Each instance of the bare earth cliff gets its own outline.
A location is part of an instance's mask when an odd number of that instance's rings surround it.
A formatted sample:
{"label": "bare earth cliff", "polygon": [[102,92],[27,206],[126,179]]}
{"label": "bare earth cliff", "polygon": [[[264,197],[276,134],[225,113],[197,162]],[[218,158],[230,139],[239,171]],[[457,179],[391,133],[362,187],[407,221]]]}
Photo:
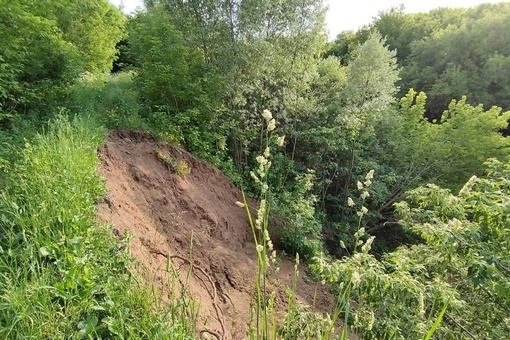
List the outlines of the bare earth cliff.
{"label": "bare earth cliff", "polygon": [[[173,291],[169,286],[169,275],[166,270],[168,261],[180,272],[179,283],[184,286],[190,263],[190,251],[193,268],[189,283],[190,292],[200,306],[197,327],[197,335],[201,328],[211,330],[226,339],[245,339],[248,326],[250,300],[253,295],[256,264],[256,255],[251,232],[245,210],[235,205],[235,201],[242,201],[242,193],[218,169],[177,147],[161,145],[146,132],[120,131],[111,134],[106,143],[99,151],[101,159],[100,173],[106,181],[108,193],[106,201],[99,205],[99,218],[113,224],[115,233],[120,236],[127,232],[132,235],[131,252],[136,261],[139,270],[168,297]],[[297,294],[299,299],[320,311],[332,313],[334,306],[334,298],[324,286],[303,280],[304,267],[300,269]],[[277,292],[277,308],[282,310],[286,303],[285,288],[293,282],[294,264],[285,258],[280,258],[280,271],[270,279]],[[187,162],[192,172],[184,176],[174,175],[155,152],[159,146],[159,152],[175,160]],[[249,201],[253,212],[257,209],[256,202]]]}

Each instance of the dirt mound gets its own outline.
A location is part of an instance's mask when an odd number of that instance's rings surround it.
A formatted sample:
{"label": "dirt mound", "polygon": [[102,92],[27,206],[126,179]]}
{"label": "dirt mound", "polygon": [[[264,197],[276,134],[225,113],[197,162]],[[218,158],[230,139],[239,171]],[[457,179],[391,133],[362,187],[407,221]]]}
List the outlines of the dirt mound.
{"label": "dirt mound", "polygon": [[[180,269],[179,282],[183,285],[188,281],[190,292],[200,304],[198,325],[213,331],[227,339],[244,339],[248,327],[250,300],[253,295],[256,263],[256,252],[253,244],[252,235],[244,209],[237,207],[234,202],[242,200],[242,194],[218,169],[196,158],[181,148],[161,145],[146,132],[121,131],[110,134],[106,144],[99,151],[102,162],[100,172],[107,182],[108,195],[104,203],[99,204],[99,218],[114,224],[114,230],[119,236],[127,232],[135,237],[131,243],[131,251],[141,269],[153,279],[155,285],[170,295],[172,291],[166,279],[169,259],[175,267]],[[319,311],[332,312],[335,299],[325,287],[305,281],[302,274],[298,282],[298,298],[309,305],[315,305]],[[284,288],[292,283],[294,266],[288,259],[280,259],[280,270],[271,280],[277,288],[277,302],[283,306],[285,299]],[[162,159],[161,154],[177,163],[183,161],[190,166],[192,172],[182,177],[174,174]],[[194,270],[187,281],[190,251]],[[250,206],[256,211],[256,203],[250,200]]]}

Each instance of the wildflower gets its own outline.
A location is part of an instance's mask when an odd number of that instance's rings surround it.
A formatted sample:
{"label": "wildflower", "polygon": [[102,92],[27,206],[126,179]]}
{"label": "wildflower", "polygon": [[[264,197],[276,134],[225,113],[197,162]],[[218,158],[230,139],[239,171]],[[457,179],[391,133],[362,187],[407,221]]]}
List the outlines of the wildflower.
{"label": "wildflower", "polygon": [[266,201],[265,199],[262,199],[260,203],[258,214],[261,216],[265,215],[267,202]]}
{"label": "wildflower", "polygon": [[370,196],[368,191],[365,190],[360,196],[362,199],[365,199]]}
{"label": "wildflower", "polygon": [[245,204],[241,202],[238,201],[234,203],[236,204],[236,205],[242,208],[246,207],[245,206]]}
{"label": "wildflower", "polygon": [[264,236],[266,240],[269,240],[270,236],[269,237],[269,233],[267,229],[265,229],[264,232]]}
{"label": "wildflower", "polygon": [[356,271],[354,271],[351,276],[351,282],[355,288],[361,281],[361,277],[360,274]]}
{"label": "wildflower", "polygon": [[456,218],[454,218],[448,222],[448,224],[452,229],[454,231],[458,230],[462,225],[462,222]]}
{"label": "wildflower", "polygon": [[268,184],[266,183],[265,182],[262,186],[262,193],[265,193],[263,194],[267,193],[267,192],[269,188]]}
{"label": "wildflower", "polygon": [[354,235],[356,239],[358,239],[365,234],[365,229],[366,228],[362,227],[354,234],[356,235]]}
{"label": "wildflower", "polygon": [[420,292],[418,298],[419,311],[420,315],[424,316],[425,314],[425,300],[423,292]]}
{"label": "wildflower", "polygon": [[276,144],[280,147],[282,147],[284,144],[285,136],[281,136],[277,138],[277,140]]}
{"label": "wildflower", "polygon": [[264,156],[260,155],[261,156],[257,156],[256,159],[258,163],[262,165],[266,165],[268,161],[267,160]]}
{"label": "wildflower", "polygon": [[257,253],[261,253],[263,250],[263,246],[261,245],[257,245],[256,248]]}
{"label": "wildflower", "polygon": [[373,312],[374,311],[369,311],[369,317],[368,322],[366,326],[366,329],[369,331],[373,329],[373,327],[375,320],[375,316]]}
{"label": "wildflower", "polygon": [[359,181],[358,180],[357,185],[358,190],[362,190],[363,188],[363,184]]}
{"label": "wildflower", "polygon": [[267,121],[265,122],[270,122],[270,121],[272,118],[272,114],[268,109],[264,109],[262,114],[263,118]]}
{"label": "wildflower", "polygon": [[256,229],[262,229],[262,225],[264,217],[266,213],[266,200],[262,199],[264,200],[261,200],[259,208],[257,212],[257,218],[255,222],[255,225]]}
{"label": "wildflower", "polygon": [[271,119],[268,124],[268,128],[267,126],[268,131],[273,131],[276,127],[276,123],[275,119]]}
{"label": "wildflower", "polygon": [[266,174],[266,170],[264,164],[260,163],[259,165],[259,169],[257,171],[260,177],[263,178],[264,178]]}
{"label": "wildflower", "polygon": [[363,253],[368,253],[368,252],[371,248],[371,246],[375,238],[375,236],[371,236],[362,247],[361,249]]}
{"label": "wildflower", "polygon": [[351,207],[355,205],[355,203],[350,196],[349,198],[348,196],[347,204],[350,208]]}
{"label": "wildflower", "polygon": [[268,147],[267,146],[264,152],[264,157],[269,158],[270,154],[270,148]]}
{"label": "wildflower", "polygon": [[271,240],[269,239],[267,242],[267,246],[269,250],[269,251],[273,251],[273,244]]}
{"label": "wildflower", "polygon": [[362,206],[361,210],[357,212],[357,214],[360,218],[361,217],[368,212],[368,209],[366,207]]}
{"label": "wildflower", "polygon": [[367,179],[364,183],[366,187],[369,187],[372,183],[372,181],[368,179],[368,181]]}
{"label": "wildflower", "polygon": [[366,180],[370,180],[373,179],[374,171],[375,170],[370,170],[367,174],[365,178]]}
{"label": "wildflower", "polygon": [[258,183],[261,183],[260,179],[258,178],[256,174],[252,171],[250,171],[250,175],[252,178],[253,179]]}
{"label": "wildflower", "polygon": [[460,191],[459,194],[459,196],[464,196],[469,194],[471,190],[472,187],[477,180],[478,179],[476,175],[473,175],[463,187]]}

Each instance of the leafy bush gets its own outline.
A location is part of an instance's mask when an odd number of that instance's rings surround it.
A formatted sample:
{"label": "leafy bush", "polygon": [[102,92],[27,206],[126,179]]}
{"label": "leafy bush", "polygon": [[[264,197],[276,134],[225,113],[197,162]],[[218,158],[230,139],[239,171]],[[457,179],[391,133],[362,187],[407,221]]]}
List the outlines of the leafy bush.
{"label": "leafy bush", "polygon": [[310,193],[313,187],[314,171],[309,171],[302,175],[298,175],[295,180],[295,186],[286,190],[275,198],[275,213],[284,219],[284,224],[281,229],[276,231],[280,236],[279,242],[285,251],[290,254],[299,253],[302,258],[309,259],[323,251],[322,240],[322,226],[317,216],[315,209],[315,205],[317,202],[317,197]]}
{"label": "leafy bush", "polygon": [[121,73],[109,75],[95,75],[91,73],[86,73],[82,74],[78,82],[68,89],[68,96],[70,100],[66,104],[66,106],[76,111],[85,112],[94,116],[108,128],[117,129],[139,129],[148,128],[148,123],[142,118],[138,92],[133,82],[134,72],[121,72]]}
{"label": "leafy bush", "polygon": [[51,99],[56,100],[66,86],[75,80],[78,74],[85,71],[100,73],[110,72],[116,52],[116,44],[124,34],[125,16],[116,8],[106,1],[84,0],[51,0],[34,2],[25,0],[3,1],[0,7],[0,35],[3,39],[0,54],[1,68],[0,73],[0,96],[3,108],[7,113],[17,112],[22,113],[31,110],[45,111],[51,105]]}
{"label": "leafy bush", "polygon": [[[403,226],[421,237],[426,243],[409,246],[402,246],[394,252],[386,254],[379,260],[369,253],[373,237],[366,240],[364,228],[360,228],[355,236],[357,246],[352,256],[331,262],[322,257],[317,257],[314,266],[315,273],[332,283],[352,317],[350,321],[359,334],[368,339],[384,339],[388,338],[409,339],[425,338],[430,331],[435,328],[441,338],[459,338],[466,334],[476,338],[502,339],[510,336],[508,313],[510,309],[510,278],[509,273],[510,256],[507,248],[510,233],[508,222],[510,214],[510,163],[505,163],[492,159],[487,162],[486,176],[482,178],[472,177],[457,195],[452,195],[449,191],[432,184],[407,192],[407,202],[397,203],[397,210]],[[445,320],[437,327],[437,320],[444,314]],[[446,314],[442,309],[447,305]]]}

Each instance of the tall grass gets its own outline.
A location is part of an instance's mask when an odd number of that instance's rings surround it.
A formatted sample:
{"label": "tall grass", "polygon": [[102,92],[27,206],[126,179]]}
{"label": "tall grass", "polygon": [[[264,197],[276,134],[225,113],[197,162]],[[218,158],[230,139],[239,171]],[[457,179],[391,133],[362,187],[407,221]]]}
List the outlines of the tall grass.
{"label": "tall grass", "polygon": [[61,115],[50,122],[45,133],[39,134],[19,151],[18,160],[7,169],[6,184],[0,195],[0,339],[32,338],[41,339],[86,338],[175,339],[193,338],[194,324],[182,320],[187,311],[177,308],[161,308],[156,292],[141,285],[130,271],[130,258],[126,249],[127,241],[116,240],[106,226],[98,226],[95,220],[95,203],[105,195],[105,188],[97,173],[97,147],[103,142],[105,132],[93,119],[83,118],[69,119]]}
{"label": "tall grass", "polygon": [[146,130],[150,129],[148,119],[144,118],[144,111],[138,97],[138,92],[133,82],[134,72],[122,72],[114,75],[107,75],[101,76],[89,74],[85,74],[74,86],[69,89],[69,100],[66,104],[66,106],[77,112],[84,112],[88,114],[94,115],[96,119],[108,128],[115,129],[141,129]]}
{"label": "tall grass", "polygon": [[[269,208],[268,197],[270,189],[267,182],[268,173],[271,166],[271,146],[283,146],[284,136],[279,136],[272,135],[276,127],[276,122],[270,111],[264,110],[262,115],[265,122],[265,151],[256,158],[260,168],[250,173],[252,178],[260,188],[260,203],[256,215],[256,220],[254,221],[246,198],[243,192],[243,202],[236,202],[240,206],[245,208],[253,234],[255,248],[257,252],[257,264],[255,280],[256,295],[250,310],[252,317],[249,324],[248,338],[253,339],[334,339],[334,326],[340,312],[340,306],[334,312],[332,320],[329,316],[324,317],[314,312],[307,306],[297,301],[296,296],[299,259],[299,254],[296,254],[296,261],[294,281],[293,285],[287,289],[288,304],[283,317],[283,325],[277,324],[274,306],[275,298],[275,291],[269,291],[268,281],[271,270],[279,270],[276,266],[276,252],[273,247],[269,232]],[[346,331],[341,339],[347,339]]]}

